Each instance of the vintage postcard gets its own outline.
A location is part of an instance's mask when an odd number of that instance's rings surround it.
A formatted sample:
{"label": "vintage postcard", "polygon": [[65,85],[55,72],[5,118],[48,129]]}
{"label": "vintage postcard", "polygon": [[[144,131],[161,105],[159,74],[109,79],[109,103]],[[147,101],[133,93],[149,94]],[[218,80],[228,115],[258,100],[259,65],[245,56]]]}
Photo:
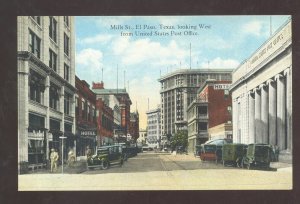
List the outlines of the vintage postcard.
{"label": "vintage postcard", "polygon": [[292,63],[292,15],[184,15],[164,16],[17,16],[18,161],[18,191],[104,191],[213,190],[293,190],[293,161],[292,149],[293,143],[292,120],[293,116],[292,85],[293,68]]}

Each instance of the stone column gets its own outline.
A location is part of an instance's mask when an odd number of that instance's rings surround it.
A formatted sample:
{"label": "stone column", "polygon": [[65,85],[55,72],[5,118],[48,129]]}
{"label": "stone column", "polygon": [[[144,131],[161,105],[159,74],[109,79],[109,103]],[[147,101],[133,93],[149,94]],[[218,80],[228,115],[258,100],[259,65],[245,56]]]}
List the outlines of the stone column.
{"label": "stone column", "polygon": [[232,110],[232,115],[233,131],[233,138],[234,142],[236,142],[238,137],[238,119],[237,114],[238,116],[237,104],[237,100],[239,99],[235,98],[237,99],[233,99]]}
{"label": "stone column", "polygon": [[261,95],[261,132],[262,142],[267,144],[269,143],[268,136],[268,111],[269,113],[268,104],[268,93],[267,88],[265,84],[261,84],[263,85],[260,85]]}
{"label": "stone column", "polygon": [[23,171],[26,166],[20,165],[20,162],[28,162],[28,138],[29,116],[28,107],[29,95],[29,88],[28,84],[29,76],[29,62],[27,61],[18,60],[18,114],[18,164],[19,162],[18,167],[19,173],[23,173]]}
{"label": "stone column", "polygon": [[277,144],[277,139],[276,141],[277,136],[276,125],[277,105],[277,99],[276,82],[271,79],[267,81],[269,92],[269,113],[268,117],[269,122],[268,127],[269,125],[269,144],[273,145]]}
{"label": "stone column", "polygon": [[254,119],[255,113],[255,104],[254,95],[253,97],[254,93],[251,91],[249,91],[248,94],[249,110],[248,108],[249,112],[249,138],[248,142],[250,143],[254,143],[255,141],[255,117]]}
{"label": "stone column", "polygon": [[49,145],[48,132],[50,129],[50,115],[49,98],[50,82],[50,77],[51,76],[47,75],[45,80],[45,84],[44,99],[44,104],[47,108],[45,122],[45,128],[47,129],[46,138],[46,160],[49,160]]}
{"label": "stone column", "polygon": [[256,88],[255,91],[255,116],[254,114],[255,122],[255,141],[256,143],[260,143],[262,142],[261,131],[261,97],[259,89]]}
{"label": "stone column", "polygon": [[287,150],[290,152],[292,152],[292,69],[291,67],[287,69],[286,69],[284,73],[286,77],[286,108],[287,114],[286,112],[287,120],[286,118],[287,125],[286,123],[287,133]]}
{"label": "stone column", "polygon": [[286,102],[285,83],[285,77],[284,79],[283,75],[280,74],[275,76],[275,78],[277,82],[277,138],[277,144],[280,150],[285,150],[286,148],[286,129],[285,114]]}

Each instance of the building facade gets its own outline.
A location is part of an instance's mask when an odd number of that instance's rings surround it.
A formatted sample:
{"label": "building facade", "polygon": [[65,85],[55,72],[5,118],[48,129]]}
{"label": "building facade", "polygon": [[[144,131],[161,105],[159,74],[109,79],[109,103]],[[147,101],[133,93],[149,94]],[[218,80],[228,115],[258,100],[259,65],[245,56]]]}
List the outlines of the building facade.
{"label": "building facade", "polygon": [[147,130],[143,129],[140,129],[139,132],[139,139],[138,137],[137,142],[139,145],[143,145],[146,144],[147,138]]}
{"label": "building facade", "polygon": [[135,112],[130,114],[130,124],[129,133],[131,136],[131,138],[135,143],[139,137],[139,113],[137,112]]}
{"label": "building facade", "polygon": [[157,147],[157,149],[160,145],[161,135],[161,110],[159,106],[158,108],[151,110],[150,110],[146,112],[147,116],[147,144],[151,147]]}
{"label": "building facade", "polygon": [[75,121],[75,58],[75,48],[74,17],[68,16],[19,16],[17,19],[17,44],[18,76],[18,151],[19,173],[22,173],[28,165],[35,165],[46,164],[49,159],[49,153],[51,148],[57,149],[60,155],[62,153],[60,136],[65,136],[67,141],[64,150],[65,152],[67,148],[74,148],[76,144],[75,132],[76,128]]}
{"label": "building facade", "polygon": [[187,108],[195,98],[198,88],[204,84],[207,79],[226,80],[231,80],[232,78],[231,72],[232,74],[233,69],[180,69],[161,77],[159,81],[161,84],[161,92],[160,90],[161,98],[161,129],[162,135],[175,134],[177,130],[187,129]]}
{"label": "building facade", "polygon": [[95,150],[97,138],[97,115],[96,98],[94,94],[90,89],[89,84],[85,81],[80,79],[76,76],[75,86],[77,90],[76,97],[75,109],[76,115],[76,134],[78,137],[77,142],[76,155],[79,159],[86,157],[86,152],[88,146],[93,150]]}
{"label": "building facade", "polygon": [[279,29],[249,58],[233,72],[233,83],[230,90],[232,92],[233,108],[233,136],[234,142],[251,143],[267,143],[273,145],[277,145],[280,151],[279,160],[292,161],[292,44],[291,19]]}
{"label": "building facade", "polygon": [[188,107],[187,111],[188,123],[188,152],[195,152],[195,146],[203,143],[211,139],[215,139],[232,138],[232,120],[231,114],[232,100],[229,94],[229,88],[232,81],[220,81],[209,79],[203,84],[203,86],[199,88],[197,96],[194,100]]}
{"label": "building facade", "polygon": [[93,83],[92,89],[95,94],[97,99],[101,98],[102,100],[114,110],[114,126],[113,128],[115,133],[114,134],[126,136],[129,134],[130,124],[130,107],[132,103],[128,93],[127,94],[126,89],[105,89],[104,87],[104,83],[102,82],[100,83]]}

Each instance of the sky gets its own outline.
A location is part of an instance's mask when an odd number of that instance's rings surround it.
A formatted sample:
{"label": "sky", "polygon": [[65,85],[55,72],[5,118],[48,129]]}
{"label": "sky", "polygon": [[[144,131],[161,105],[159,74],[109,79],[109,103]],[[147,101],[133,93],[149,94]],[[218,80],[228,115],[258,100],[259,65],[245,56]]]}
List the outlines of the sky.
{"label": "sky", "polygon": [[104,81],[104,89],[126,88],[132,101],[131,112],[138,110],[140,118],[140,129],[145,129],[147,125],[146,111],[157,108],[160,103],[160,85],[158,81],[160,77],[177,69],[226,68],[235,69],[255,51],[291,17],[289,16],[254,16],[249,16],[85,16],[75,17],[76,53],[76,75],[82,80],[86,80],[92,87],[92,82]]}

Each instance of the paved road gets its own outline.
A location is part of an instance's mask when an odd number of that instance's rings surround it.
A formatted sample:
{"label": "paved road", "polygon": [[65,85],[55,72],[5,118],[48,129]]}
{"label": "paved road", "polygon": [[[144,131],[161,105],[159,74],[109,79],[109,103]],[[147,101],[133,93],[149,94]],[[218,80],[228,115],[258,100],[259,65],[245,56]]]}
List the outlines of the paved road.
{"label": "paved road", "polygon": [[217,165],[213,162],[201,162],[199,158],[195,158],[189,155],[176,155],[148,153],[142,153],[137,156],[128,160],[123,167],[114,166],[107,170],[97,170],[87,171],[80,174],[33,174],[19,175],[19,190],[23,191],[32,190],[126,190],[204,190],[208,189],[212,190],[245,189],[292,189],[292,167],[288,167],[275,169],[274,168],[269,171],[257,170],[249,170],[230,167],[224,167],[220,164]]}

